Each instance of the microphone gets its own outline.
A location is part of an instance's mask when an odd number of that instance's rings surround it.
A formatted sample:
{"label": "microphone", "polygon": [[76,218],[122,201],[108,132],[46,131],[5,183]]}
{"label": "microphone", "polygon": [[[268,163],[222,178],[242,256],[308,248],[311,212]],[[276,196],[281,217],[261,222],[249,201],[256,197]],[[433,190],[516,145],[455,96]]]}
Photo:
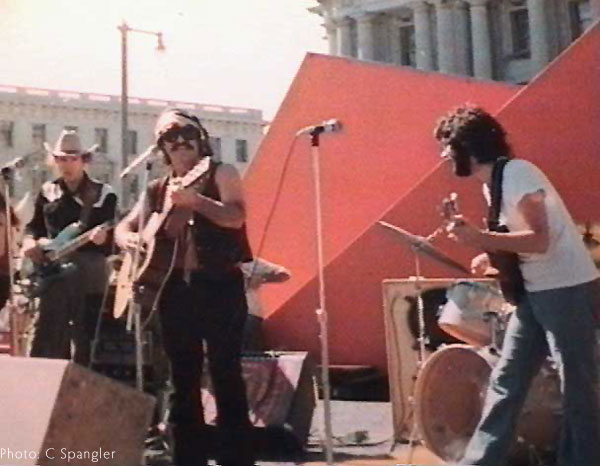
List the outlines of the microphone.
{"label": "microphone", "polygon": [[337,119],[329,119],[317,125],[309,126],[303,128],[296,132],[296,137],[304,134],[308,134],[312,136],[318,135],[322,133],[331,133],[340,131],[342,128],[342,123]]}
{"label": "microphone", "polygon": [[0,172],[4,174],[5,173],[9,173],[19,169],[25,166],[27,159],[23,156],[19,157],[17,157],[0,167]]}
{"label": "microphone", "polygon": [[155,144],[148,147],[143,153],[139,155],[121,172],[120,177],[122,179],[124,178],[133,170],[139,165],[149,158],[154,158],[159,152],[159,146]]}

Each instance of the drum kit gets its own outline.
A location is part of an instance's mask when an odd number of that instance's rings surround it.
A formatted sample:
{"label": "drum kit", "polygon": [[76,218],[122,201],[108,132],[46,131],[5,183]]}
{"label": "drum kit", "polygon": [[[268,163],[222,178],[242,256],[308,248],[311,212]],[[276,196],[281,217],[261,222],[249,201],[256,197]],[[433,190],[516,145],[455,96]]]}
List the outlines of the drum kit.
{"label": "drum kit", "polygon": [[[427,326],[420,284],[420,256],[425,256],[458,272],[470,274],[469,270],[432,245],[429,238],[416,235],[389,223],[379,222],[381,226],[395,233],[397,238],[411,247],[415,258],[418,323],[417,337],[419,350],[414,392],[411,398],[413,428],[408,442],[413,448],[418,434],[424,446],[444,460],[451,462],[459,461],[464,454],[467,444],[479,421],[491,371],[497,363],[505,329],[514,307],[505,301],[500,291],[491,280],[458,280],[446,290],[446,302],[441,304],[437,312],[436,330],[447,334],[449,344],[443,344],[426,353],[425,346],[430,339],[431,325]],[[554,454],[562,412],[558,374],[548,360],[532,383],[516,429],[516,440],[511,453],[511,464],[526,465],[542,465],[544,460]]]}

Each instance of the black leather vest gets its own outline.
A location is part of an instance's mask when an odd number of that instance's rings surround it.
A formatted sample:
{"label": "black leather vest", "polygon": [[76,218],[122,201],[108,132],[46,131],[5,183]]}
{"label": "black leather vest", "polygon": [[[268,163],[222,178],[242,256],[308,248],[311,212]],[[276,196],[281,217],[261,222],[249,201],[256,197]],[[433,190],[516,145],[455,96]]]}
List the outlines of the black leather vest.
{"label": "black leather vest", "polygon": [[[198,261],[203,274],[217,278],[224,275],[228,275],[231,271],[236,270],[239,263],[252,260],[252,253],[247,236],[245,222],[241,228],[230,228],[219,226],[201,214],[195,212],[193,218],[193,236],[196,248]],[[150,211],[160,211],[164,202],[164,197],[169,177],[164,177],[150,184],[149,191]],[[217,170],[220,163],[211,160],[207,175],[207,181],[201,193],[205,196],[218,201],[221,199],[215,176]]]}

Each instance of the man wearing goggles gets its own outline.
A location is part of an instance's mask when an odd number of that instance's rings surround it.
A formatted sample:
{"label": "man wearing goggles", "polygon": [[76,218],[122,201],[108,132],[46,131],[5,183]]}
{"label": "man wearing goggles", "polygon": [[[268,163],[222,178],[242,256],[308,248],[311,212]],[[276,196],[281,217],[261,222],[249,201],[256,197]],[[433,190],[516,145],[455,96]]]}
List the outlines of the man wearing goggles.
{"label": "man wearing goggles", "polygon": [[[206,435],[200,393],[200,385],[205,346],[217,407],[217,427],[219,444],[218,463],[223,466],[250,466],[254,464],[249,438],[250,426],[245,388],[241,375],[241,349],[243,329],[247,314],[243,275],[239,265],[252,259],[245,231],[245,206],[240,176],[234,166],[210,160],[206,171],[190,186],[179,189],[173,187],[174,183],[192,172],[212,155],[207,131],[196,117],[178,109],[168,109],[160,115],[155,128],[155,140],[171,170],[169,175],[150,184],[145,209],[146,214],[159,211],[170,201],[174,207],[156,236],[156,240],[170,238],[178,241],[172,267],[159,300],[158,309],[165,350],[171,363],[171,374],[174,390],[171,418],[174,436],[174,461],[176,466],[207,466]],[[140,240],[137,231],[138,217],[142,206],[139,202],[116,229],[116,240],[122,248],[134,248]]]}

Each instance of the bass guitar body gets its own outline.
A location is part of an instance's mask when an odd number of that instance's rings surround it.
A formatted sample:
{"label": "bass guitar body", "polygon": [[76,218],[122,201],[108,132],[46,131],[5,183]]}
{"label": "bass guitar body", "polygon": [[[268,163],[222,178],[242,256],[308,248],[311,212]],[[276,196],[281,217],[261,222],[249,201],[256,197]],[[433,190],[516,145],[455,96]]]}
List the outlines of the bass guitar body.
{"label": "bass guitar body", "polygon": [[22,260],[19,272],[21,280],[29,281],[29,293],[32,297],[36,297],[42,294],[55,281],[77,272],[77,266],[72,262],[68,260],[70,255],[84,245],[90,242],[91,235],[96,228],[112,228],[115,222],[111,220],[82,233],[82,228],[79,222],[72,223],[66,227],[54,238],[42,247],[47,262],[41,264],[35,263],[30,259],[25,256]]}

